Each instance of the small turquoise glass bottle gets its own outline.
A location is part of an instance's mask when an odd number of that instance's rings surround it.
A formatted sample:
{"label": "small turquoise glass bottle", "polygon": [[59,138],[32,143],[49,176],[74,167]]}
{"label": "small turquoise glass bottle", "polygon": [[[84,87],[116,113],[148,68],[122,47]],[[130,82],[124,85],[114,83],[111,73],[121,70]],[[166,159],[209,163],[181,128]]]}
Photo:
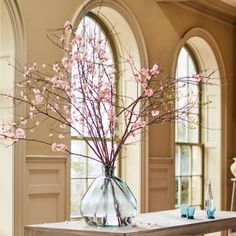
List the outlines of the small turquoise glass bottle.
{"label": "small turquoise glass bottle", "polygon": [[215,219],[215,210],[216,210],[213,197],[211,183],[208,179],[207,184],[207,186],[205,198],[205,210],[207,214],[207,218],[210,219]]}

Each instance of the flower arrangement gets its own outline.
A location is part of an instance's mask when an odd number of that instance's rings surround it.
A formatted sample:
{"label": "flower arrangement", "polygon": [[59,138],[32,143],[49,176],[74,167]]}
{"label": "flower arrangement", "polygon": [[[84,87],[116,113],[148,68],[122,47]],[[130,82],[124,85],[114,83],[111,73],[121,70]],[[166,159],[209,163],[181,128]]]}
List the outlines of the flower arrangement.
{"label": "flower arrangement", "polygon": [[[1,95],[13,100],[15,104],[27,104],[28,111],[26,115],[18,117],[13,121],[5,121],[1,123],[1,137],[10,139],[14,142],[25,140],[37,142],[49,145],[54,152],[65,152],[80,157],[93,159],[101,163],[105,166],[114,166],[123,147],[130,141],[130,137],[134,139],[141,130],[150,125],[176,120],[188,119],[188,115],[194,107],[199,106],[199,94],[182,94],[181,89],[189,83],[195,85],[209,83],[210,76],[205,77],[199,74],[180,78],[173,78],[162,75],[159,66],[155,64],[150,68],[137,68],[131,55],[126,58],[120,58],[119,62],[127,64],[130,68],[133,85],[137,87],[137,94],[134,98],[117,89],[118,78],[121,72],[117,63],[112,63],[111,56],[107,50],[108,39],[97,38],[95,32],[87,32],[85,28],[75,31],[69,22],[66,22],[56,44],[65,54],[60,62],[49,65],[43,64],[41,68],[35,63],[22,69],[15,68],[24,75],[24,79],[17,83],[16,89],[17,93],[10,91]],[[88,156],[83,153],[73,153],[67,146],[65,137],[71,132],[81,139],[83,139],[92,150],[95,156]],[[27,132],[35,132],[46,119],[54,123],[48,130],[48,138],[41,140],[27,137]],[[186,101],[178,109],[174,106],[176,99],[182,99]],[[192,124],[195,120],[187,120]],[[176,91],[180,91],[177,96]],[[70,38],[69,43],[66,41]]]}
{"label": "flower arrangement", "polygon": [[[138,68],[133,57],[129,54],[126,58],[121,57],[114,63],[109,48],[109,40],[105,37],[98,36],[96,30],[87,30],[86,24],[74,31],[70,22],[66,22],[63,28],[55,30],[49,39],[65,54],[60,61],[49,65],[44,64],[40,66],[36,63],[20,68],[15,69],[23,75],[23,80],[17,83],[14,91],[9,91],[0,95],[13,100],[14,105],[26,104],[27,111],[25,115],[15,116],[15,120],[1,121],[0,126],[0,137],[10,139],[14,143],[24,140],[40,143],[50,146],[52,152],[64,152],[80,158],[87,158],[100,162],[104,167],[105,175],[96,178],[92,187],[90,186],[81,203],[81,212],[85,220],[89,224],[101,226],[123,226],[131,223],[132,219],[137,212],[137,204],[135,198],[126,184],[122,179],[113,176],[115,164],[125,146],[140,139],[140,132],[150,125],[174,121],[184,120],[192,124],[199,122],[188,116],[199,104],[199,93],[194,90],[187,93],[183,91],[187,85],[211,84],[211,76],[204,76],[200,74],[178,78],[166,77],[160,70],[159,66],[155,64],[150,68]],[[126,65],[125,68],[129,70],[129,75],[137,92],[134,97],[119,89],[118,82],[123,72],[121,65]],[[81,150],[73,151],[67,143],[66,137],[71,134],[86,143],[91,151],[90,154],[86,154]],[[29,135],[36,132],[46,125],[48,133],[42,140],[37,134],[33,136]],[[176,107],[175,101],[181,99]],[[209,100],[203,104],[209,104]]]}

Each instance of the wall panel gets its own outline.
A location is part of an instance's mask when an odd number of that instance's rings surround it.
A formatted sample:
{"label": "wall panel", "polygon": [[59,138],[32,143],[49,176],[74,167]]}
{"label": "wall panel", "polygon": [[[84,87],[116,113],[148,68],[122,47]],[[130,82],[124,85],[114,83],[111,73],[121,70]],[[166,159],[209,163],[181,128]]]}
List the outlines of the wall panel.
{"label": "wall panel", "polygon": [[65,196],[66,184],[66,158],[64,157],[40,156],[42,157],[34,156],[28,156],[26,159],[26,187],[27,191],[26,196],[26,224],[35,224],[49,222],[64,221],[66,217],[66,200]]}
{"label": "wall panel", "polygon": [[154,158],[150,158],[149,165],[149,210],[152,211],[157,211],[169,209],[174,208],[174,202],[173,200],[175,199],[174,194],[174,162],[173,158],[164,158],[152,157]]}

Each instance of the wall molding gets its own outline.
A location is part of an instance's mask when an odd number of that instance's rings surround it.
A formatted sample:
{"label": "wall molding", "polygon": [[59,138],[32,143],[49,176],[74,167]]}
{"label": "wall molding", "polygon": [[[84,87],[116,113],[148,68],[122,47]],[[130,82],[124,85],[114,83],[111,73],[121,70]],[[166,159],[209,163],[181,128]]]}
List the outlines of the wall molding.
{"label": "wall molding", "polygon": [[67,159],[67,157],[66,156],[62,156],[46,155],[26,155],[26,163],[65,163]]}
{"label": "wall molding", "polygon": [[192,0],[156,0],[157,3],[167,3],[176,4],[180,6],[184,7],[199,13],[203,15],[212,17],[216,20],[221,22],[226,23],[232,26],[236,25],[236,8],[232,5],[228,4],[221,0],[216,1],[214,0],[198,0],[196,1]]}
{"label": "wall molding", "polygon": [[[14,145],[13,149],[14,153],[14,197],[14,236],[24,236],[25,211],[25,175],[24,177],[25,169],[25,142],[21,142]],[[21,13],[19,4],[17,0],[3,0],[9,14],[11,22],[14,35],[15,52],[15,61],[19,64],[24,65],[26,61],[26,47],[25,30],[23,20]],[[18,114],[24,114],[26,110],[25,106],[20,106],[22,107],[15,108],[15,112]],[[19,74],[19,72],[15,71],[15,83],[20,80],[22,75]]]}

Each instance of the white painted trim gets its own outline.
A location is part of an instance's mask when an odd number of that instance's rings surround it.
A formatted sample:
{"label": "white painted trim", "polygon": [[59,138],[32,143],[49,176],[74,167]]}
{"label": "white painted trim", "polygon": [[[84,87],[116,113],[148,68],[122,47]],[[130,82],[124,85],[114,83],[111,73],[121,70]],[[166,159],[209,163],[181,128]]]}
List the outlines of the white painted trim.
{"label": "white painted trim", "polygon": [[[24,176],[25,170],[25,142],[18,143],[14,147],[14,236],[24,236],[24,227],[25,207],[24,209],[25,201],[25,174]],[[12,26],[14,32],[15,50],[15,60],[19,63],[24,64],[26,60],[26,48],[25,31],[22,17],[20,11],[20,7],[17,0],[3,0],[7,8],[11,20]],[[20,113],[25,113],[25,108],[26,107],[22,106],[15,109],[17,113],[22,112]],[[15,71],[15,78],[20,78],[20,75]]]}

